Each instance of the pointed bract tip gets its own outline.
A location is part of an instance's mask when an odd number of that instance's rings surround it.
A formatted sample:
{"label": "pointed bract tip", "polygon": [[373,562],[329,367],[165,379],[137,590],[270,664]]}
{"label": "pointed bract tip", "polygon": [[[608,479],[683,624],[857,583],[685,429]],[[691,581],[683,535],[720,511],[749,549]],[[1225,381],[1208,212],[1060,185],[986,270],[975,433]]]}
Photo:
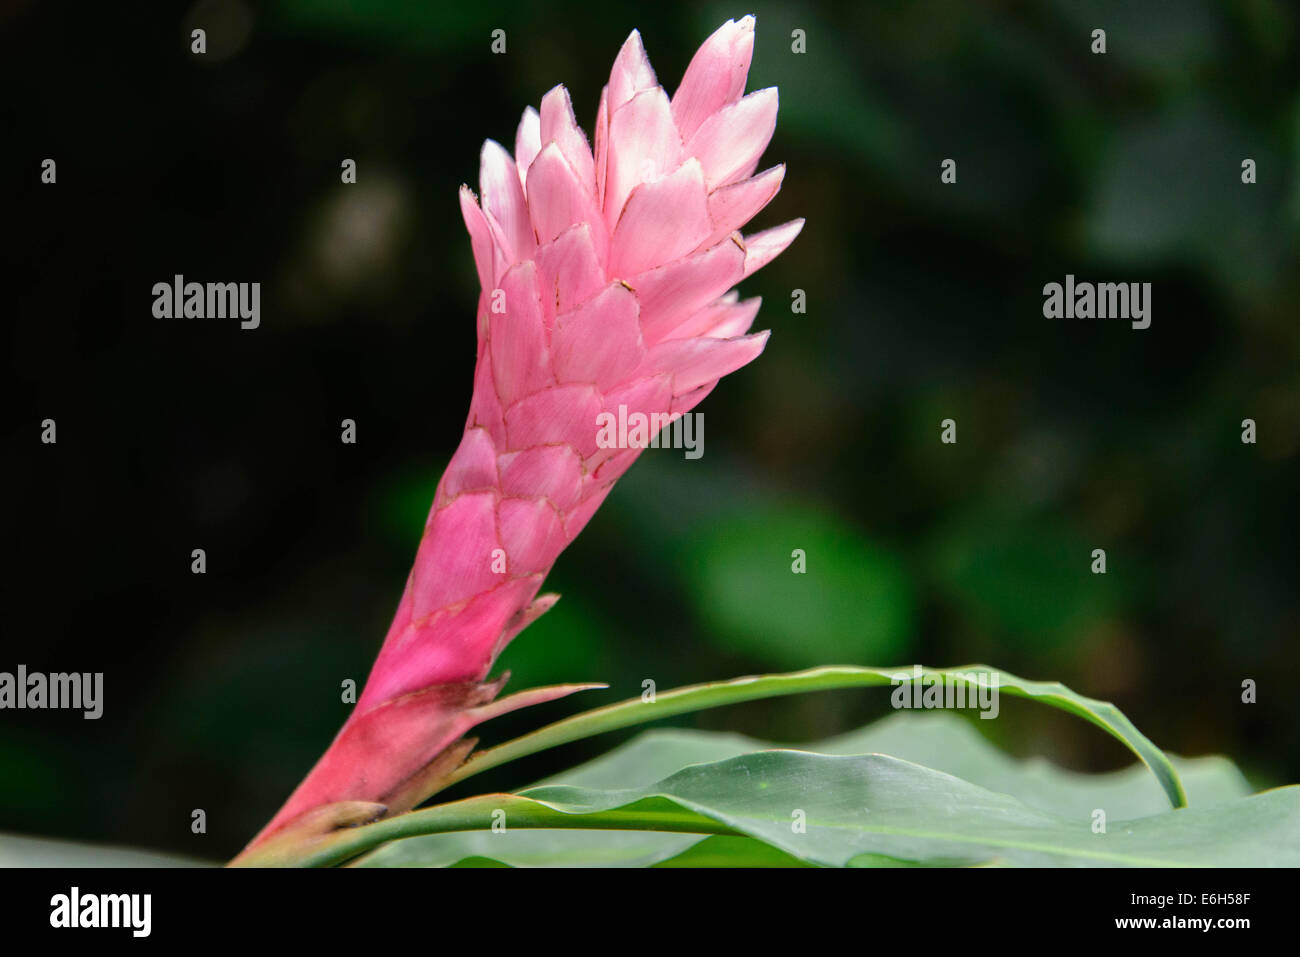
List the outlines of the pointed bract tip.
{"label": "pointed bract tip", "polygon": [[541,102],[544,106],[548,98],[555,97],[562,97],[565,102],[570,104],[571,109],[571,98],[566,86],[562,83],[558,83],[549,89],[543,97]]}
{"label": "pointed bract tip", "polygon": [[489,138],[484,140],[483,144],[480,150],[480,159],[495,152],[510,156],[509,151],[500,143],[493,139]]}
{"label": "pointed bract tip", "polygon": [[656,77],[645,50],[639,30],[634,29],[628,36],[617,55],[611,72],[610,83],[611,87],[619,91],[618,102],[620,106],[638,92],[658,85]]}
{"label": "pointed bract tip", "polygon": [[640,30],[634,28],[629,34],[622,45],[616,58],[614,66],[616,70],[621,66],[625,67],[644,62],[648,66],[648,60]]}
{"label": "pointed bract tip", "polygon": [[534,688],[512,694],[478,706],[471,709],[474,719],[474,724],[479,724],[519,709],[555,700],[581,691],[606,689],[608,684],[598,683],[572,683]]}

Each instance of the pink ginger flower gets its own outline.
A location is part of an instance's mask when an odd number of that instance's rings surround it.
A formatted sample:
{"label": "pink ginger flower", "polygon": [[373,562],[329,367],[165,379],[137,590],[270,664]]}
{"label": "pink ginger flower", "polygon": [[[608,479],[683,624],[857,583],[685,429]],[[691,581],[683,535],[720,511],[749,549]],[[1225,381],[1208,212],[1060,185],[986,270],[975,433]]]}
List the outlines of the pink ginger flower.
{"label": "pink ginger flower", "polygon": [[781,188],[783,166],[754,174],[775,127],[778,99],[775,87],[743,95],[753,48],[753,17],[724,24],[696,53],[672,99],[660,87],[635,30],[623,45],[599,104],[592,148],[576,122],[566,88],[556,85],[519,123],[514,156],[496,142],[486,141],[480,161],[481,204],[466,186],[459,194],[481,284],[474,390],[464,436],[442,477],[400,605],[358,704],[330,748],[253,844],[257,844],[306,811],[340,800],[378,802],[394,813],[427,798],[425,783],[456,766],[474,745],[462,736],[485,718],[576,690],[576,686],[536,690],[493,702],[504,680],[484,681],[506,644],[559,597],[537,594],[548,571],[642,450],[598,447],[598,417],[602,412],[678,416],[698,405],[723,376],[752,361],[765,347],[767,332],[746,336],[760,304],[727,291],[784,250],[800,231],[802,219],[744,238],[738,232]]}

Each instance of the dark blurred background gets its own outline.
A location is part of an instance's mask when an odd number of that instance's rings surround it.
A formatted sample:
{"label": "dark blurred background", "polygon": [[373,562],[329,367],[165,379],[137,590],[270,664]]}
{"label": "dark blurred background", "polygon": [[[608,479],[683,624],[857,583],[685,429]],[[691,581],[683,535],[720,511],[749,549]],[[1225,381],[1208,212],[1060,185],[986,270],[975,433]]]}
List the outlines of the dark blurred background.
{"label": "dark blurred background", "polygon": [[[492,743],[578,709],[684,683],[829,663],[987,663],[1116,701],[1157,744],[1181,754],[1228,753],[1259,787],[1300,780],[1298,514],[1300,19],[1282,0],[1021,3],[944,0],[858,4],[449,4],[391,0],[210,1],[124,14],[118,5],[5,4],[0,20],[7,311],[5,627],[0,670],[105,671],[105,714],[0,713],[0,830],[118,842],[219,859],[234,853],[278,807],[346,717],[339,682],[364,679],[400,593],[437,480],[461,433],[472,380],[476,280],[455,189],[475,180],[482,139],[512,144],[521,109],[563,81],[587,130],[616,50],[635,26],[670,92],[698,44],[729,16],[759,15],[751,88],[780,85],[782,112],[765,164],[788,163],[785,188],[755,226],[808,217],[796,245],[741,288],[766,298],[757,327],[775,330],[765,354],[706,400],[705,457],[648,451],[555,569],[547,587],[565,597],[506,652],[512,690],[546,682],[604,679],[614,688],[501,719],[480,730]],[[800,742],[851,729],[887,711],[886,691],[794,697],[705,713],[678,723]],[[975,722],[1008,750],[1088,771],[1123,766],[1128,752],[1082,721],[1007,700],[1001,722]],[[151,286],[178,273],[199,281],[261,281],[263,325],[153,319]],[[1065,277],[1154,283],[1152,325],[1043,319],[1041,287]],[[476,789],[517,787],[612,747],[610,736],[553,751],[470,782]],[[58,445],[39,444],[41,419],[57,419]],[[190,54],[192,27],[207,29],[208,55]],[[191,549],[207,549],[208,574],[190,574]],[[339,443],[342,418],[358,421],[357,445]],[[1108,574],[1090,574],[1092,548],[1107,549]],[[39,183],[43,158],[57,159],[57,186]],[[939,163],[958,160],[958,184],[940,184]],[[958,422],[958,444],[939,444],[943,418]],[[342,159],[357,160],[358,184],[340,184]],[[807,551],[808,574],[790,574],[792,549]],[[208,834],[190,833],[193,808],[206,809]],[[1107,30],[1107,54],[1090,53],[1092,29]],[[1259,682],[1258,704],[1240,703],[1244,679]],[[1241,184],[1244,157],[1258,162],[1258,184]],[[1239,441],[1245,417],[1257,420],[1258,444]],[[791,313],[792,289],[807,291],[807,314]],[[506,30],[507,54],[490,53],[492,30]],[[806,30],[807,53],[791,53],[791,30]]]}

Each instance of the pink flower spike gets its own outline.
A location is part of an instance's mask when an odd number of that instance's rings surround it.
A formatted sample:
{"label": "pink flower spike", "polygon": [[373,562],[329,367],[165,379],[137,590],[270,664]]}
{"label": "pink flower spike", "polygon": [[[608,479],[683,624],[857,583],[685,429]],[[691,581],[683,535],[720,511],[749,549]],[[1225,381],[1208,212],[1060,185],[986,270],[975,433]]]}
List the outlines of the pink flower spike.
{"label": "pink flower spike", "polygon": [[700,47],[671,100],[660,86],[635,30],[618,53],[589,139],[577,124],[568,91],[557,85],[519,122],[514,154],[489,141],[481,154],[479,198],[462,186],[460,204],[481,286],[476,319],[478,342],[474,387],[464,436],[439,485],[401,602],[357,705],[332,745],[250,847],[335,821],[408,809],[428,797],[473,748],[467,732],[499,713],[592,686],[538,689],[496,700],[506,678],[487,680],[495,661],[508,642],[557,600],[538,591],[554,563],[640,452],[640,447],[606,448],[601,423],[634,411],[660,423],[691,410],[726,376],[760,355],[769,333],[747,334],[759,308],[757,299],[740,301],[732,287],[785,249],[802,227],[802,219],[743,238],[740,231],[781,189],[784,166],[754,175],[774,129],[778,104],[775,88],[744,95],[754,40],[754,18],[727,22]]}

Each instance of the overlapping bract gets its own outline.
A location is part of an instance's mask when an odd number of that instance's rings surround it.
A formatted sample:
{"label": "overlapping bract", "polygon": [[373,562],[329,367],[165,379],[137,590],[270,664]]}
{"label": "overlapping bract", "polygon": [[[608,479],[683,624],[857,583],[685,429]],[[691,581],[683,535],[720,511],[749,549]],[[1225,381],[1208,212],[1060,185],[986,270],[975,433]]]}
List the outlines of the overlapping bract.
{"label": "overlapping bract", "polygon": [[[753,50],[753,19],[725,23],[698,51],[672,99],[659,87],[636,31],[624,43],[600,100],[592,149],[575,120],[567,90],[557,85],[519,123],[514,156],[496,142],[485,143],[481,160],[481,204],[465,186],[459,197],[482,288],[477,311],[478,347],[473,396],[465,434],[440,483],[405,593],[358,705],[336,742],[266,831],[319,804],[344,799],[387,802],[475,722],[466,716],[496,692],[481,683],[504,645],[555,600],[536,593],[560,552],[579,532],[641,449],[598,447],[598,417],[602,412],[674,416],[691,410],[726,375],[757,357],[768,334],[747,335],[760,304],[727,291],[780,253],[798,235],[800,220],[745,238],[737,231],[780,190],[784,168],[754,174],[776,124],[777,90],[743,93]],[[354,766],[371,745],[377,758]],[[395,707],[412,720],[389,721]],[[452,696],[442,686],[465,689]]]}

